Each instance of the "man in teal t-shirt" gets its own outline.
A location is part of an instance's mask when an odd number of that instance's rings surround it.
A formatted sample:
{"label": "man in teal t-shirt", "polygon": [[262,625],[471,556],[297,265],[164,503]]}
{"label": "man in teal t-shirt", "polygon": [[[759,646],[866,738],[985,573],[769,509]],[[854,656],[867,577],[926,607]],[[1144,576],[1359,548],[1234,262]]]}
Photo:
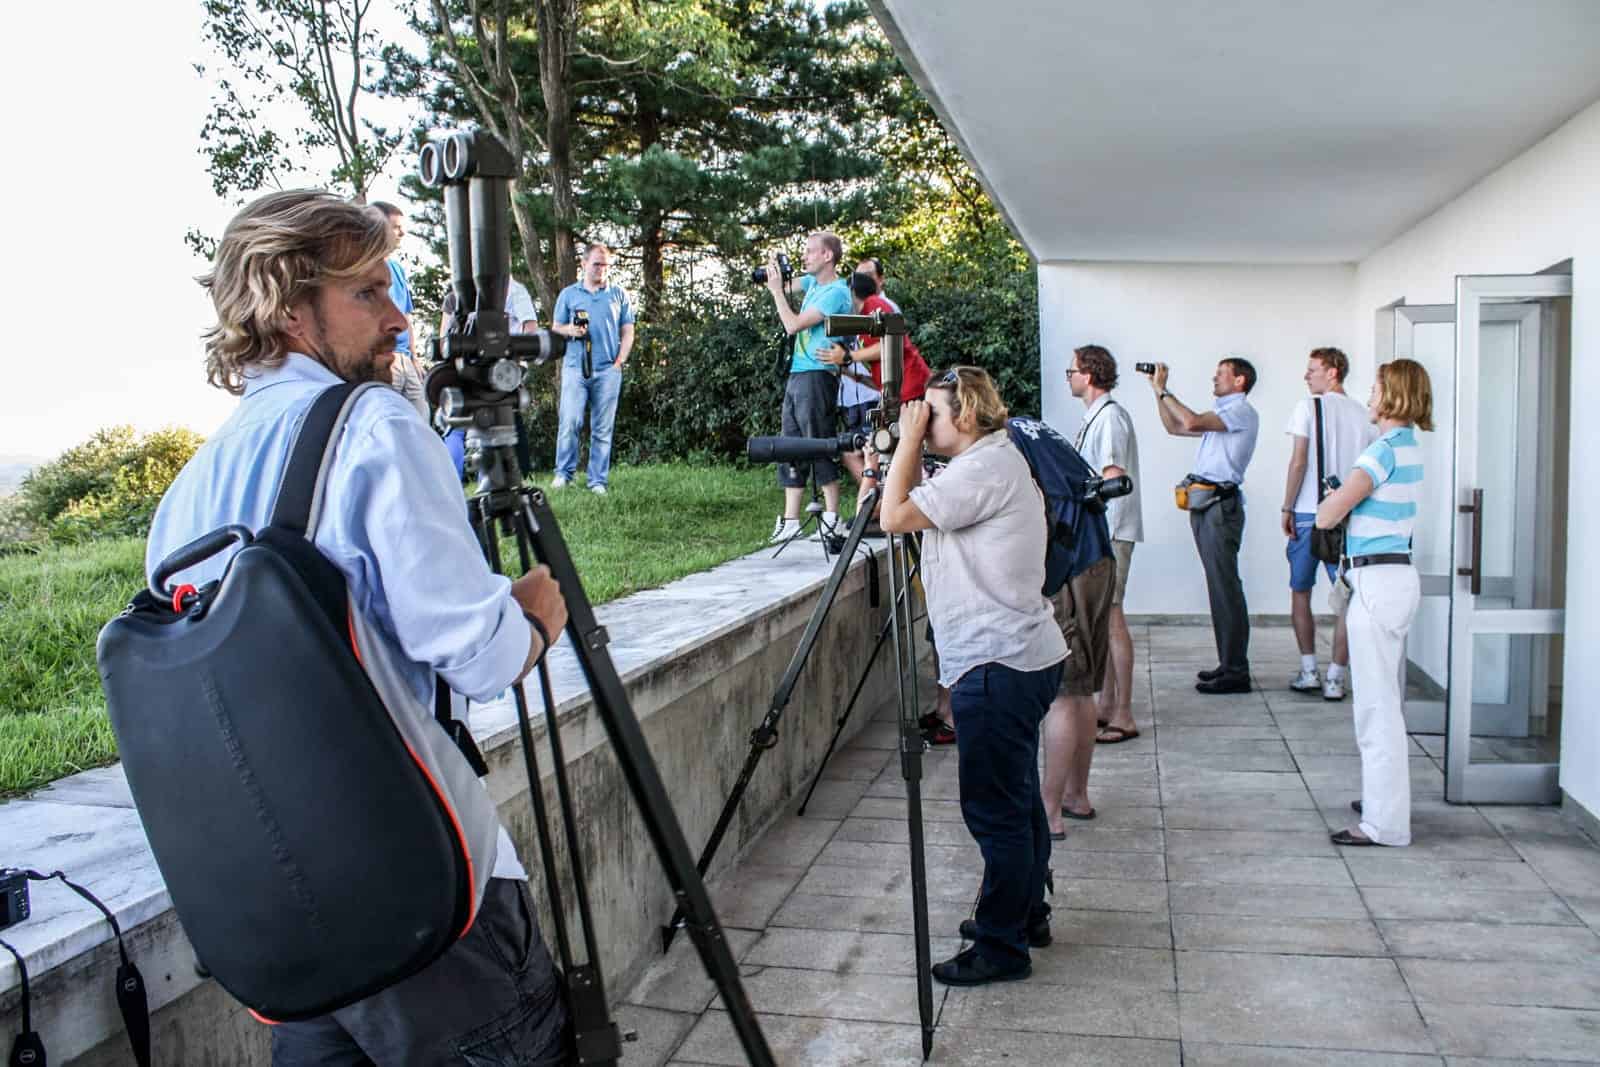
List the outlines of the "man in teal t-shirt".
{"label": "man in teal t-shirt", "polygon": [[[833,233],[819,232],[807,237],[803,266],[804,275],[788,286],[805,294],[798,312],[791,306],[776,259],[767,263],[767,283],[786,332],[794,339],[782,413],[783,436],[830,437],[836,434],[837,383],[841,357],[818,358],[839,339],[828,336],[823,325],[827,316],[851,314],[852,304],[849,288],[836,272],[843,257],[842,241]],[[824,497],[824,512],[815,540],[839,525],[839,467],[834,460],[818,460],[808,464],[779,463],[778,479],[785,492],[784,510],[777,522],[771,539],[775,544],[786,540],[798,531],[806,481],[812,474]]]}

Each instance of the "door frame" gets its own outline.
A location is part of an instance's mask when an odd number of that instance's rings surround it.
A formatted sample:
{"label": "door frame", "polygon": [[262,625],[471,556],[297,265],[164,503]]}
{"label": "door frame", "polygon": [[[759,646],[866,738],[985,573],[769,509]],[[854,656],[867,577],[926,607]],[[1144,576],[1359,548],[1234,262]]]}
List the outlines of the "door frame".
{"label": "door frame", "polygon": [[[1559,801],[1559,763],[1474,763],[1471,759],[1474,639],[1476,635],[1552,635],[1564,632],[1564,610],[1530,608],[1478,609],[1471,588],[1474,545],[1471,506],[1472,489],[1480,484],[1476,450],[1461,443],[1477,441],[1479,425],[1480,335],[1485,303],[1547,300],[1572,295],[1571,275],[1462,275],[1456,281],[1454,468],[1452,472],[1456,524],[1452,541],[1450,636],[1446,727],[1445,798],[1449,802],[1543,804]],[[1519,537],[1536,530],[1538,514],[1528,501],[1537,502],[1539,450],[1520,450],[1517,461]],[[1543,390],[1539,374],[1529,388],[1518,390],[1519,420],[1530,417],[1537,422]],[[1546,330],[1523,330],[1522,344],[1543,345]],[[1510,583],[1514,603],[1519,591],[1514,578]]]}

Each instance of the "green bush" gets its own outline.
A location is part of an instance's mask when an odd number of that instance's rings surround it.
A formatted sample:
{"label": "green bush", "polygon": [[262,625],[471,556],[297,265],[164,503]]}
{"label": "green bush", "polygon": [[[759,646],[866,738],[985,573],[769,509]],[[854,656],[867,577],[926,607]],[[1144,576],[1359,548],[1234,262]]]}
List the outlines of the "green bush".
{"label": "green bush", "polygon": [[145,534],[157,504],[175,477],[204,440],[198,434],[183,428],[165,428],[140,437],[131,426],[116,426],[97,431],[90,439],[35,470],[25,479],[7,513],[8,524],[55,543],[77,543],[98,538]]}

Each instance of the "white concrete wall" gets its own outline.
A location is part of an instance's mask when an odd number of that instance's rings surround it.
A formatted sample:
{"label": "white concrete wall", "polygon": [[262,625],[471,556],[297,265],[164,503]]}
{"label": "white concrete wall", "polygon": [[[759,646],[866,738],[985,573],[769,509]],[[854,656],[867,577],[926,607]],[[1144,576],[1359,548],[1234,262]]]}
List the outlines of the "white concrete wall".
{"label": "white concrete wall", "polygon": [[[1306,393],[1303,378],[1307,354],[1314,346],[1335,345],[1350,353],[1359,340],[1349,312],[1356,276],[1351,266],[1230,266],[1074,262],[1039,265],[1045,419],[1070,436],[1076,432],[1084,408],[1066,389],[1064,376],[1075,346],[1102,343],[1117,357],[1121,382],[1113,395],[1134,417],[1139,445],[1146,541],[1135,552],[1125,609],[1132,614],[1207,613],[1207,599],[1187,517],[1173,506],[1171,488],[1190,470],[1199,439],[1171,437],[1162,429],[1150,384],[1133,370],[1135,361],[1162,361],[1173,367],[1168,387],[1187,405],[1200,412],[1212,408],[1211,378],[1218,360],[1228,354],[1242,354],[1256,366],[1260,378],[1249,399],[1261,414],[1261,432],[1245,483],[1248,516],[1241,565],[1251,613],[1286,614],[1289,609],[1285,544],[1278,522],[1291,443],[1284,429],[1294,404]],[[1364,398],[1371,368],[1353,378],[1353,390]],[[1324,610],[1325,579],[1314,603]]]}
{"label": "white concrete wall", "polygon": [[[1572,365],[1574,400],[1580,403],[1600,374],[1600,141],[1599,102],[1358,265],[1349,331],[1356,338],[1361,364],[1370,368],[1374,353],[1374,311],[1402,297],[1409,304],[1453,303],[1456,275],[1536,273],[1569,258],[1573,260]],[[1600,545],[1600,504],[1591,488],[1600,446],[1600,421],[1574,410],[1570,449],[1570,493],[1565,535],[1568,551],[1561,786],[1591,813],[1600,813],[1600,662],[1591,652],[1600,642],[1600,570],[1589,562],[1583,547]]]}

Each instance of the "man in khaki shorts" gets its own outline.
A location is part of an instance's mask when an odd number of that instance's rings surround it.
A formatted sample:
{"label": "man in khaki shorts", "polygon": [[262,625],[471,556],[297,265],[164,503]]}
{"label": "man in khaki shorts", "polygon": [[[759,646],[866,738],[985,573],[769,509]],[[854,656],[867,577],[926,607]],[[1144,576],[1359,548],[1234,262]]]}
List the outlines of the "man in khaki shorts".
{"label": "man in khaki shorts", "polygon": [[1110,666],[1098,696],[1096,743],[1115,744],[1140,736],[1131,708],[1134,649],[1123,608],[1124,599],[1134,546],[1143,536],[1137,440],[1131,415],[1110,396],[1118,381],[1116,360],[1104,346],[1086,345],[1075,350],[1073,363],[1067,373],[1069,389],[1087,408],[1074,445],[1089,466],[1106,478],[1129,475],[1134,483],[1131,494],[1107,501],[1107,518],[1112,539],[1116,576],[1108,621]]}

